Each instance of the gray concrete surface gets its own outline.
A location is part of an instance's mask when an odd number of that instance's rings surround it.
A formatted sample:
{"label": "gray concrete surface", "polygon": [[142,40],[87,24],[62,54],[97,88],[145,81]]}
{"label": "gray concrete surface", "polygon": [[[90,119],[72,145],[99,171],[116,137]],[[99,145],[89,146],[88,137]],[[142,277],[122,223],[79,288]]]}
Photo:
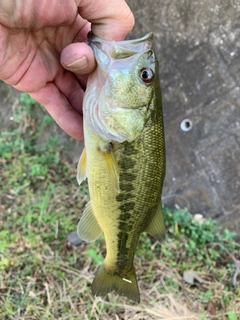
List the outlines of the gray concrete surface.
{"label": "gray concrete surface", "polygon": [[[155,50],[159,60],[164,112],[167,156],[167,172],[163,196],[164,203],[171,206],[177,205],[188,207],[191,213],[201,213],[207,216],[218,218],[220,223],[229,228],[233,228],[240,233],[240,87],[240,2],[236,0],[147,0],[128,0],[127,2],[134,13],[136,21],[136,25],[129,38],[140,37],[152,30],[155,34]],[[189,131],[183,131],[180,126],[186,118],[185,127],[190,125]]]}

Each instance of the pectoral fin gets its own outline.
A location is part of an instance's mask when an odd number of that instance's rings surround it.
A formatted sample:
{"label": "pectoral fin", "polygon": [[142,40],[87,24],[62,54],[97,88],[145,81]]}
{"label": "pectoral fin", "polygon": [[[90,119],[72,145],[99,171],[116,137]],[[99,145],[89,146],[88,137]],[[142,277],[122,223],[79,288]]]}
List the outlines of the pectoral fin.
{"label": "pectoral fin", "polygon": [[164,220],[162,212],[162,208],[161,203],[158,204],[157,210],[150,223],[146,229],[145,231],[148,233],[160,242],[164,239],[165,233],[165,227]]}
{"label": "pectoral fin", "polygon": [[104,161],[106,165],[106,169],[113,186],[117,192],[120,192],[119,183],[119,172],[118,165],[112,150],[108,152],[102,152],[102,154]]}
{"label": "pectoral fin", "polygon": [[86,207],[80,220],[78,226],[77,231],[78,237],[87,242],[92,242],[99,238],[102,233],[102,231],[95,217],[92,209],[91,202],[89,202]]}
{"label": "pectoral fin", "polygon": [[86,149],[84,148],[80,157],[77,168],[77,180],[79,185],[87,178],[86,169]]}

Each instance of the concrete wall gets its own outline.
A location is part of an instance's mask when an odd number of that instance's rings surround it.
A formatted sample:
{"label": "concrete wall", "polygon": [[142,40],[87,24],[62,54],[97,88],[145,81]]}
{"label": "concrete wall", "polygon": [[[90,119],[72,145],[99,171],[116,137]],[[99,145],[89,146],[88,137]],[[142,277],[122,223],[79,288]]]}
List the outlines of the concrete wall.
{"label": "concrete wall", "polygon": [[[136,25],[130,36],[131,38],[140,37],[151,31],[155,32],[155,50],[159,60],[164,112],[167,155],[167,172],[163,197],[164,203],[173,206],[177,204],[181,206],[187,206],[192,213],[201,213],[207,216],[218,218],[221,223],[228,227],[233,227],[240,233],[240,83],[240,2],[236,0],[129,0],[127,2],[134,13],[136,21]],[[183,128],[190,131],[182,131],[181,122]]]}

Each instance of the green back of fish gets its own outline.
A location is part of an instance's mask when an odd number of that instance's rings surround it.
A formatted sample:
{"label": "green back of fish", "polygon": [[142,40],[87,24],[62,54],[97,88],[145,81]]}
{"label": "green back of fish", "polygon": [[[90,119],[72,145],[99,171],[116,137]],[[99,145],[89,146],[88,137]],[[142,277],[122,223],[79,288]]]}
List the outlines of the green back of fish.
{"label": "green back of fish", "polygon": [[[152,111],[151,117],[144,131],[132,142],[126,142],[116,145],[113,150],[119,167],[119,181],[120,193],[116,195],[116,200],[122,213],[118,218],[118,252],[119,256],[118,263],[118,272],[131,267],[131,257],[134,255],[139,235],[146,230],[160,240],[163,236],[164,232],[164,223],[162,218],[162,225],[158,235],[152,230],[147,229],[156,213],[159,214],[161,203],[161,194],[165,173],[165,152],[163,126],[161,104],[161,97],[158,86],[155,97],[153,97],[151,105]],[[128,261],[130,265],[126,267]]]}

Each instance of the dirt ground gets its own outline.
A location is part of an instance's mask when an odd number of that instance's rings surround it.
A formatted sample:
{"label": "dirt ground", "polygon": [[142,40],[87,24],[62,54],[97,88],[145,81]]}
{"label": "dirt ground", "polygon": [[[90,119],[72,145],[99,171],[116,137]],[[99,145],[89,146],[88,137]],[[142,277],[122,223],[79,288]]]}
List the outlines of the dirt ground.
{"label": "dirt ground", "polygon": [[[239,93],[240,69],[240,5],[238,0],[200,0],[127,0],[135,16],[136,24],[128,38],[141,37],[147,33],[153,31],[155,35],[155,51],[160,63],[160,69],[165,125],[167,160],[167,172],[162,202],[171,207],[177,204],[182,207],[187,207],[193,214],[200,213],[206,216],[217,218],[225,227],[234,228],[239,232],[240,218],[239,212],[240,172],[239,162],[240,154],[240,97]],[[18,92],[1,84],[0,97],[0,111],[1,131],[11,123],[12,107],[19,96]],[[81,152],[82,144],[74,141],[54,125],[51,129],[42,136],[43,141],[51,134],[58,132],[63,146],[69,145],[67,155],[75,164]]]}

